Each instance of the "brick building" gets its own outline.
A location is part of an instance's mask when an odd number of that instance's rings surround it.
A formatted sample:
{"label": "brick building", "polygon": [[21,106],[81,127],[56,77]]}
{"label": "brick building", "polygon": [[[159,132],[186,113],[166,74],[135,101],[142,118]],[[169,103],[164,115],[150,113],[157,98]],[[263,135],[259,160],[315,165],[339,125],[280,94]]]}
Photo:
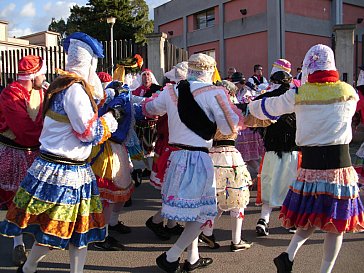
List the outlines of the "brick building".
{"label": "brick building", "polygon": [[358,38],[356,45],[360,50],[356,50],[356,63],[363,64],[362,43],[364,32],[364,0],[228,0],[172,0],[154,9],[154,31],[167,33],[169,41],[179,47],[187,49],[189,54],[203,52],[216,58],[220,72],[223,76],[229,67],[235,67],[249,77],[253,72],[253,65],[259,63],[265,67],[264,75],[268,75],[272,63],[278,58],[285,58],[291,61],[293,67],[292,74],[295,75],[295,70],[301,63],[309,47],[315,44],[320,43],[333,47],[333,26],[341,24],[350,24],[355,26],[355,34]]}

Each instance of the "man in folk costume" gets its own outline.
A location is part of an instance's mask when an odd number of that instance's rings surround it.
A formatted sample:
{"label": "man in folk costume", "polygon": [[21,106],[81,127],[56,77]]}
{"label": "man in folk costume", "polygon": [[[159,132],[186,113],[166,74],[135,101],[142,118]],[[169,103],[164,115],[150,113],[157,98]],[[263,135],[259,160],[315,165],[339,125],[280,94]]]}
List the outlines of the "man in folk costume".
{"label": "man in folk costume", "polygon": [[339,75],[336,69],[333,50],[325,45],[319,44],[310,48],[303,61],[303,85],[297,89],[292,89],[277,97],[265,98],[250,103],[249,108],[251,113],[259,119],[276,119],[281,115],[294,112],[296,116],[296,142],[302,152],[302,163],[298,173],[297,179],[293,182],[283,203],[280,214],[285,228],[297,227],[297,230],[285,252],[281,253],[274,261],[278,273],[292,272],[294,258],[298,250],[313,233],[317,229],[327,232],[325,236],[323,256],[320,273],[331,273],[342,244],[343,232],[359,232],[364,230],[364,208],[359,196],[358,179],[357,174],[352,166],[349,151],[349,144],[352,138],[352,132],[351,123],[358,99],[358,95],[353,87],[339,80]]}
{"label": "man in folk costume", "polygon": [[254,90],[258,90],[260,85],[267,85],[268,83],[267,79],[263,76],[263,68],[260,64],[256,64],[255,66],[254,64],[254,74],[249,78],[248,79],[248,86],[254,89]]}
{"label": "man in folk costume", "polygon": [[[157,138],[151,175],[150,176],[150,184],[158,190],[161,190],[165,171],[163,161],[167,159],[165,153],[169,148],[168,143],[169,139],[168,128],[168,115],[166,114],[158,118],[157,125]],[[164,219],[161,214],[161,208],[157,212],[146,221],[146,225],[160,240],[169,240],[172,235],[180,235],[183,231],[183,227],[173,219],[168,219],[166,225],[164,225]],[[188,64],[187,62],[181,62],[176,65],[169,71],[165,73],[165,76],[170,82],[166,84],[166,89],[173,89],[175,84],[177,84],[181,80],[185,80],[187,76]]]}
{"label": "man in folk costume", "polygon": [[70,260],[70,273],[82,272],[86,260],[87,248],[88,243],[105,240],[106,231],[105,223],[95,177],[90,166],[86,161],[90,154],[92,146],[104,142],[118,126],[117,120],[123,119],[119,108],[115,107],[100,118],[97,114],[97,106],[93,98],[102,93],[101,83],[95,72],[98,58],[103,57],[102,45],[96,40],[84,33],[76,32],[67,37],[64,42],[64,49],[69,54],[65,72],[50,85],[45,97],[43,109],[44,124],[40,137],[40,153],[28,171],[15,196],[4,221],[0,223],[0,233],[11,237],[26,233],[33,234],[35,241],[26,261],[16,272],[21,273],[35,273],[39,262],[53,248],[62,249],[69,248]]}
{"label": "man in folk costume", "polygon": [[213,165],[207,150],[212,147],[212,139],[218,127],[223,134],[230,134],[236,130],[239,118],[230,107],[229,99],[223,88],[212,85],[212,79],[216,63],[214,59],[204,54],[194,54],[189,58],[188,65],[187,81],[181,81],[172,89],[164,89],[155,100],[146,99],[144,106],[145,114],[149,115],[163,115],[168,113],[169,143],[171,147],[162,189],[162,216],[169,219],[185,222],[185,228],[175,244],[166,252],[160,255],[156,260],[158,266],[166,272],[181,272],[179,261],[182,252],[187,248],[187,259],[183,266],[183,270],[189,272],[212,264],[212,258],[199,258],[198,247],[198,236],[203,226],[211,223],[217,214],[216,193]]}
{"label": "man in folk costume", "polygon": [[[18,79],[7,86],[2,92],[0,96],[0,174],[0,199],[1,203],[9,207],[16,192],[27,171],[39,153],[39,138],[43,124],[42,112],[43,106],[44,91],[42,85],[45,80],[46,66],[41,57],[29,55],[19,60],[18,67]],[[26,258],[25,248],[22,235],[14,237],[14,246],[12,255],[13,263],[18,266],[25,262]]]}
{"label": "man in folk costume", "polygon": [[[260,170],[258,177],[258,191],[256,205],[262,205],[260,218],[257,223],[256,228],[256,232],[258,236],[265,236],[269,235],[269,223],[271,212],[274,207],[279,207],[282,205],[290,186],[297,176],[297,170],[299,166],[299,155],[297,146],[295,142],[296,127],[295,114],[291,113],[283,115],[273,123],[266,127],[259,130],[262,136],[266,152],[263,157]],[[292,81],[291,68],[290,62],[284,59],[279,59],[273,63],[270,79],[269,91],[255,98],[255,100],[271,97],[276,97],[282,95],[290,89],[290,85]]]}

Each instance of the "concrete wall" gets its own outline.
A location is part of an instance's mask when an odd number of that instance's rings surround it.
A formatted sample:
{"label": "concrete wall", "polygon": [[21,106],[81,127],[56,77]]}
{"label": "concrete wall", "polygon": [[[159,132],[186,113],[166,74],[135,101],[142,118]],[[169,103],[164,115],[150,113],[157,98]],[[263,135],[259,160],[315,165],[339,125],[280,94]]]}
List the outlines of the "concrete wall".
{"label": "concrete wall", "polygon": [[[184,32],[183,31],[183,18],[181,18],[165,24],[164,24],[159,27],[159,31],[162,32],[166,33],[168,36],[168,38],[172,38],[180,36],[182,36]],[[173,35],[169,35],[171,34],[167,33],[171,31],[173,31]]]}
{"label": "concrete wall", "polygon": [[[225,8],[224,12],[225,22],[226,23],[236,20],[241,20],[242,17],[246,18],[267,12],[267,0],[253,0],[255,1],[247,0],[234,0],[236,1],[231,1],[224,4]],[[247,9],[247,15],[244,15],[244,16],[240,13],[240,9]]]}
{"label": "concrete wall", "polygon": [[[314,18],[322,20],[330,20],[331,16],[331,0],[312,0],[298,1],[286,0],[285,3],[285,12],[294,14],[307,17]],[[295,23],[300,24],[300,20]]]}

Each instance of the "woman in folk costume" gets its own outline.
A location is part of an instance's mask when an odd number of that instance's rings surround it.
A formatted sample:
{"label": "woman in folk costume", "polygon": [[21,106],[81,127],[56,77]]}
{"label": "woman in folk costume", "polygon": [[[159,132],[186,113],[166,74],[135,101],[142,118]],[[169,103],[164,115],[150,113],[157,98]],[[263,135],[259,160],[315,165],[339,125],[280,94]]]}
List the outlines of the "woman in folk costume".
{"label": "woman in folk costume", "polygon": [[92,145],[96,145],[106,140],[117,127],[117,121],[122,117],[119,108],[112,109],[100,118],[97,114],[97,107],[93,98],[97,94],[102,94],[102,89],[100,81],[95,72],[98,57],[103,57],[102,45],[96,40],[84,33],[76,32],[67,37],[64,42],[64,48],[68,55],[65,75],[59,77],[50,85],[45,98],[43,113],[44,117],[44,126],[39,140],[41,144],[39,157],[35,159],[26,176],[22,182],[4,221],[0,225],[0,233],[7,236],[16,236],[22,233],[30,233],[34,235],[35,241],[25,264],[18,268],[18,272],[30,273],[36,271],[39,261],[53,248],[64,249],[69,247],[71,272],[82,272],[85,263],[88,243],[105,240],[106,231],[104,217],[102,213],[102,207],[95,177],[90,166],[86,161],[91,152]]}
{"label": "woman in folk costume", "polygon": [[[157,121],[156,119],[145,118],[144,120],[138,120],[136,123],[135,129],[139,139],[144,152],[146,167],[144,175],[149,177],[152,168],[154,152],[154,148],[156,140],[157,135],[157,131],[156,127]],[[135,96],[142,97],[152,97],[150,96],[163,88],[159,85],[154,75],[150,69],[144,69],[141,75],[142,82],[140,86],[131,93]],[[135,170],[139,177],[142,170]]]}
{"label": "woman in folk costume", "polygon": [[[105,93],[108,94],[104,104],[99,108],[98,115],[100,116],[104,115],[108,109],[112,108],[117,105],[123,110],[123,121],[118,123],[118,127],[108,140],[98,145],[93,147],[89,160],[97,180],[100,196],[103,202],[105,221],[108,225],[108,231],[112,230],[121,234],[127,234],[131,232],[130,228],[119,221],[119,215],[125,204],[131,197],[134,190],[134,185],[131,179],[131,165],[125,143],[129,131],[131,127],[132,113],[128,86],[117,81],[113,81],[106,86]],[[93,246],[105,250],[123,250],[126,248],[109,234],[103,242],[98,242]],[[99,73],[100,80],[108,82],[112,78]]]}
{"label": "woman in folk costume", "polygon": [[[239,130],[237,138],[235,144],[237,149],[241,154],[247,166],[252,178],[255,180],[258,173],[259,167],[259,162],[265,151],[263,142],[262,138],[258,132],[250,128],[245,128],[240,130]],[[237,98],[240,103],[247,103],[252,100],[255,96],[255,91],[246,86],[246,80],[241,72],[235,72],[232,76],[232,82],[236,85],[238,89],[237,94]]]}
{"label": "woman in folk costume", "polygon": [[[256,228],[256,232],[258,236],[265,236],[269,235],[269,222],[271,213],[273,208],[282,206],[284,200],[288,192],[290,186],[295,180],[297,176],[297,170],[299,166],[299,157],[298,148],[295,142],[296,126],[295,113],[283,115],[273,123],[267,127],[261,129],[264,145],[266,152],[263,157],[260,170],[258,177],[258,182],[257,205],[262,205],[260,218],[257,223]],[[255,100],[271,97],[276,97],[281,95],[288,91],[292,82],[291,70],[291,66],[290,62],[284,59],[278,59],[273,65],[270,80],[269,91],[255,98]],[[295,232],[292,228],[291,232]]]}
{"label": "woman in folk costume", "polygon": [[[218,212],[218,219],[224,211],[229,211],[231,217],[232,239],[230,247],[231,252],[235,252],[250,248],[252,243],[241,238],[241,231],[244,218],[244,210],[248,205],[250,196],[249,187],[252,183],[250,174],[244,161],[240,153],[235,147],[235,140],[237,136],[237,130],[228,135],[223,134],[218,129],[213,139],[213,145],[209,152],[214,165],[214,170],[216,182],[216,188]],[[203,233],[200,234],[199,239],[208,244],[210,248],[218,248],[220,245],[215,242],[215,238],[213,234],[213,226],[214,222],[203,227]],[[235,94],[238,88],[234,84],[229,81],[223,80],[220,84],[225,87],[232,103],[236,102]],[[240,112],[240,126],[244,127],[243,122],[243,118]]]}
{"label": "woman in folk costume", "polygon": [[[356,113],[355,118],[356,116],[358,121],[355,125],[355,129],[360,123],[364,124],[364,65],[361,65],[363,66],[359,66],[360,70],[357,82],[357,89],[359,97],[359,101],[357,105]],[[359,178],[359,186],[363,186],[364,184],[364,141],[356,153],[356,157],[354,161],[354,167],[358,174]]]}
{"label": "woman in folk costume", "polygon": [[[158,190],[161,190],[163,183],[163,178],[166,165],[162,163],[169,158],[164,157],[165,151],[171,149],[168,145],[169,138],[168,127],[168,115],[166,114],[158,118],[157,125],[157,139],[156,143],[151,175],[150,176],[150,182],[152,186]],[[183,227],[174,220],[169,218],[166,225],[164,225],[164,219],[161,214],[161,208],[157,212],[147,220],[146,225],[156,236],[162,240],[169,240],[172,235],[180,235],[183,231]],[[181,62],[176,65],[169,71],[165,73],[165,77],[171,81],[164,87],[168,89],[173,89],[175,84],[176,84],[181,80],[185,80],[187,75],[188,66],[188,62]],[[161,163],[159,160],[161,157]]]}
{"label": "woman in folk costume", "polygon": [[165,88],[156,99],[146,99],[143,109],[147,115],[163,115],[168,113],[169,143],[171,147],[162,188],[162,217],[178,221],[185,222],[185,228],[175,244],[166,252],[160,255],[156,260],[157,265],[166,272],[181,272],[179,260],[183,251],[187,248],[187,258],[183,266],[183,270],[189,272],[208,266],[212,263],[212,258],[200,258],[198,251],[198,236],[203,226],[211,222],[217,214],[216,193],[213,165],[207,150],[212,147],[212,140],[217,128],[224,134],[228,135],[236,130],[239,118],[230,106],[229,100],[223,88],[215,86],[211,83],[216,64],[214,59],[204,54],[194,54],[189,57],[188,66],[187,81],[181,81],[173,89]]}
{"label": "woman in folk costume", "polygon": [[[18,63],[18,76],[17,81],[11,83],[3,90],[0,96],[0,175],[0,202],[9,208],[22,180],[26,175],[28,169],[39,154],[39,138],[43,124],[42,112],[43,106],[44,91],[42,86],[45,79],[46,67],[45,62],[38,56],[29,55],[20,59]],[[13,263],[18,266],[25,262],[26,258],[25,246],[23,240],[23,235],[14,237],[14,246],[12,256]]]}
{"label": "woman in folk costume", "polygon": [[342,244],[343,232],[355,232],[364,230],[364,208],[359,196],[358,177],[351,163],[349,151],[349,144],[352,138],[351,120],[355,112],[358,96],[353,87],[339,80],[339,75],[336,69],[333,51],[327,46],[319,44],[310,48],[303,61],[303,85],[296,90],[292,89],[280,96],[254,101],[249,104],[250,113],[261,119],[276,119],[281,115],[294,112],[296,116],[296,142],[302,152],[302,162],[297,178],[291,185],[280,213],[285,228],[297,227],[297,231],[293,237],[286,251],[273,260],[279,273],[292,272],[293,260],[298,250],[317,228],[326,232],[323,255],[320,272],[325,273],[331,272]]}

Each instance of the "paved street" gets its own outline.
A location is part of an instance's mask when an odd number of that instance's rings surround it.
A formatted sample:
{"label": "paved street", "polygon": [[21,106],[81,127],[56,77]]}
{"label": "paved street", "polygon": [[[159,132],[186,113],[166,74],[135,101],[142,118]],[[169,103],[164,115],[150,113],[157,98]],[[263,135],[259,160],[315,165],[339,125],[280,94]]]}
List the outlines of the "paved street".
{"label": "paved street", "polygon": [[[144,223],[157,209],[159,205],[158,196],[158,191],[154,190],[146,181],[137,189],[133,199],[133,206],[125,209],[125,213],[120,216],[120,220],[132,227],[132,234],[115,236],[127,246],[127,251],[119,252],[104,252],[97,250],[90,246],[84,273],[103,272],[123,272],[146,273],[161,272],[155,265],[155,258],[168,249],[175,239],[165,242],[160,241],[145,227]],[[252,192],[251,203],[246,213],[246,219],[243,227],[244,231],[243,236],[255,243],[250,250],[233,253],[229,251],[231,235],[229,231],[230,223],[230,215],[224,214],[218,223],[215,234],[222,247],[216,250],[211,250],[204,246],[200,247],[201,256],[211,257],[215,260],[211,267],[198,271],[202,273],[227,272],[232,273],[239,272],[256,273],[260,272],[269,273],[275,273],[272,259],[285,249],[290,240],[291,236],[286,230],[280,227],[278,219],[278,209],[273,212],[271,219],[270,237],[259,238],[255,237],[255,225],[259,217],[260,208],[254,206],[256,192]],[[364,238],[364,233],[355,234],[345,234],[344,243],[338,258],[334,273],[356,273],[363,272],[364,264],[363,254]],[[321,255],[324,233],[318,232],[300,249],[294,265],[295,273],[306,272],[317,272],[321,261]],[[54,250],[40,264],[38,272],[51,272],[56,273],[69,272],[69,260],[67,251]],[[12,266],[10,252],[12,245],[12,240],[0,236],[0,273],[6,273],[15,272],[16,268]],[[29,235],[26,239],[27,247],[32,245]],[[0,211],[0,219],[4,219],[5,211]]]}

